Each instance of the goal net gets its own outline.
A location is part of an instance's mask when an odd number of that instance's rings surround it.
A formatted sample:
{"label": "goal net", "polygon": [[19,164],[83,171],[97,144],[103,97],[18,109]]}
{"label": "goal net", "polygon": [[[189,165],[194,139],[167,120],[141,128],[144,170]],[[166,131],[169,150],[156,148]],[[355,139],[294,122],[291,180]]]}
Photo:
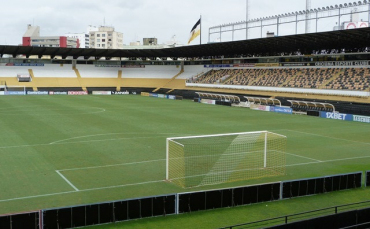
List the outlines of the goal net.
{"label": "goal net", "polygon": [[167,138],[166,167],[166,180],[184,188],[208,185],[273,176],[285,175],[286,164],[285,153],[287,140],[285,136],[266,131],[260,131],[258,132],[252,132],[212,135]]}

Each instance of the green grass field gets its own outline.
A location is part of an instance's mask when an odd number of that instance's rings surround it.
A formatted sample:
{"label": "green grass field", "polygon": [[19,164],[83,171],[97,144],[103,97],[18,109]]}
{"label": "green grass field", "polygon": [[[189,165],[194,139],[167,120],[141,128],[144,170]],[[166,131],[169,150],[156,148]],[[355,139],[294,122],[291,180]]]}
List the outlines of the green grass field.
{"label": "green grass field", "polygon": [[[129,95],[127,96],[0,96],[0,214],[12,213],[49,208],[69,206],[189,191],[231,187],[277,181],[370,170],[370,124],[340,121],[297,115],[289,115],[257,111],[241,108],[205,105],[186,100],[177,101]],[[287,136],[287,172],[286,176],[272,177],[189,189],[185,190],[165,181],[165,160],[166,138],[174,137],[255,131],[266,130]],[[368,198],[366,193],[349,192],[348,201],[357,200],[362,195]],[[162,225],[161,218],[155,218],[152,225]],[[227,210],[216,210],[215,214],[227,214]],[[171,219],[185,220],[187,216],[176,216]],[[143,220],[142,227],[148,227],[149,220]],[[255,218],[267,218],[269,213]],[[197,213],[195,217],[211,212]],[[139,227],[131,222],[126,225]]]}

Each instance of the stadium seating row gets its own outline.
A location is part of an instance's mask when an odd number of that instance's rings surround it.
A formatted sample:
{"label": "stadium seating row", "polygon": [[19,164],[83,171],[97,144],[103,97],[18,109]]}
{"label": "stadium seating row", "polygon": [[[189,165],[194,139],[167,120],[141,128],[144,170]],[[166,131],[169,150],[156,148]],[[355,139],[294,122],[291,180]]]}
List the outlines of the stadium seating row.
{"label": "stadium seating row", "polygon": [[193,83],[212,84],[240,85],[249,86],[285,87],[292,88],[324,89],[347,90],[355,90],[364,91],[370,88],[370,68],[289,68],[279,69],[230,69],[210,70],[193,81]]}

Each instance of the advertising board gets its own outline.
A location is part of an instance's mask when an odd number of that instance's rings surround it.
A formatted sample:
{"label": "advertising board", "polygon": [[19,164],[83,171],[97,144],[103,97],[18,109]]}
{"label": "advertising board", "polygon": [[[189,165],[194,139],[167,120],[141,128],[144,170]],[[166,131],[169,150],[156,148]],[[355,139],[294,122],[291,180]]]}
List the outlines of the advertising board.
{"label": "advertising board", "polygon": [[158,98],[158,94],[154,93],[149,93],[149,97],[154,97]]}
{"label": "advertising board", "polygon": [[3,93],[6,95],[26,95],[24,91],[7,91]]}
{"label": "advertising board", "polygon": [[351,114],[336,113],[328,112],[320,112],[320,117],[323,118],[339,120],[352,121],[353,121],[353,115]]}
{"label": "advertising board", "polygon": [[176,96],[172,95],[168,95],[168,99],[175,100],[176,100]]}
{"label": "advertising board", "polygon": [[88,95],[88,92],[86,91],[68,91],[68,95]]}
{"label": "advertising board", "polygon": [[27,95],[49,95],[49,92],[47,91],[27,91]]}
{"label": "advertising board", "polygon": [[293,112],[292,108],[285,107],[281,107],[271,106],[270,109],[271,112],[281,113],[288,114],[292,114]]}
{"label": "advertising board", "polygon": [[129,91],[112,91],[112,95],[129,95]]}
{"label": "advertising board", "polygon": [[215,100],[205,99],[201,99],[200,103],[207,104],[215,105],[216,103],[216,101]]}
{"label": "advertising board", "polygon": [[158,98],[167,98],[167,95],[162,94],[158,94]]}
{"label": "advertising board", "polygon": [[369,116],[365,116],[353,115],[353,121],[357,122],[370,123],[370,118]]}
{"label": "advertising board", "polygon": [[49,95],[68,95],[68,92],[66,91],[49,91]]}
{"label": "advertising board", "polygon": [[110,95],[113,93],[110,91],[93,91],[92,94],[95,95]]}
{"label": "advertising board", "polygon": [[255,104],[251,104],[250,107],[250,109],[264,111],[270,111],[270,106],[260,105]]}

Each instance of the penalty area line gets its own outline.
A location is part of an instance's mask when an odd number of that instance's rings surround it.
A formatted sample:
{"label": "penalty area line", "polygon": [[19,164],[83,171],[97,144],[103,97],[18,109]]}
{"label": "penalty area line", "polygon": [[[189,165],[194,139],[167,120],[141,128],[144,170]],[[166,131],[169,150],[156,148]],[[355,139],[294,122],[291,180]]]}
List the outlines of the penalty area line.
{"label": "penalty area line", "polygon": [[61,171],[56,170],[56,171],[62,178],[63,179],[76,191],[78,191],[80,190],[76,188],[64,175],[59,172]]}

